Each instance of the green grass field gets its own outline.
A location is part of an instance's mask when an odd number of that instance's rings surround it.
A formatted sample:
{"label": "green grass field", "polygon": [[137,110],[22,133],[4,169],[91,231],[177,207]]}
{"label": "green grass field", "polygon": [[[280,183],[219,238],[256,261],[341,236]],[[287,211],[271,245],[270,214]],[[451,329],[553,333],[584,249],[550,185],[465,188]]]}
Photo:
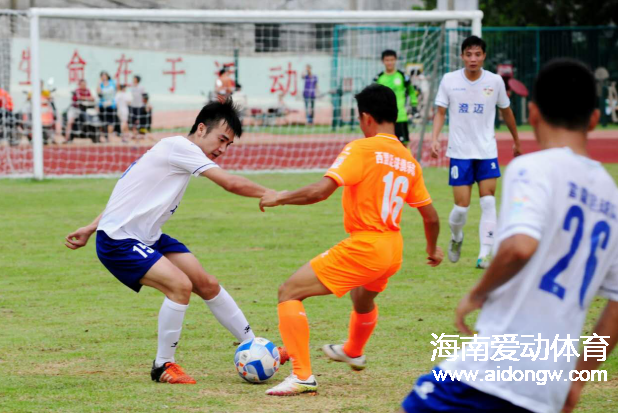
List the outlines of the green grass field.
{"label": "green grass field", "polygon": [[[74,179],[37,182],[21,180],[0,180],[0,366],[3,378],[0,382],[0,412],[150,412],[154,411],[211,412],[388,412],[396,410],[418,376],[433,367],[431,333],[458,334],[453,326],[454,309],[459,299],[482,273],[473,268],[477,252],[479,215],[478,196],[474,199],[467,227],[462,260],[456,265],[446,262],[434,269],[425,265],[423,228],[417,211],[405,209],[403,220],[405,247],[404,265],[379,298],[380,322],[366,349],[369,365],[365,371],[356,374],[343,365],[328,362],[319,349],[324,343],[340,342],[346,338],[350,298],[318,297],[304,301],[310,322],[313,365],[320,387],[317,397],[273,398],[263,395],[267,385],[246,384],[237,376],[233,366],[234,338],[220,326],[202,301],[194,296],[185,321],[176,360],[199,381],[196,386],[175,386],[152,383],[148,372],[156,351],[157,316],[163,297],[159,292],[146,288],[138,295],[120,284],[97,260],[93,241],[83,250],[72,251],[63,246],[63,237],[70,231],[91,221],[104,207],[116,181],[112,179]],[[163,230],[184,242],[237,300],[257,334],[280,344],[276,306],[277,287],[302,264],[344,238],[339,191],[327,202],[307,207],[286,206],[260,213],[255,200],[230,195],[205,179],[193,179],[179,209]],[[605,364],[610,382],[588,384],[580,408],[590,413],[615,411],[618,400],[618,355],[613,355]],[[428,169],[424,174],[442,221],[441,246],[446,249],[449,234],[446,220],[452,204],[446,169]],[[319,174],[266,174],[249,176],[262,184],[279,189],[289,189],[315,181]],[[596,299],[583,332],[588,333],[604,302]],[[287,364],[273,379],[276,384],[290,372]],[[618,165],[608,165],[613,176],[618,179]]]}

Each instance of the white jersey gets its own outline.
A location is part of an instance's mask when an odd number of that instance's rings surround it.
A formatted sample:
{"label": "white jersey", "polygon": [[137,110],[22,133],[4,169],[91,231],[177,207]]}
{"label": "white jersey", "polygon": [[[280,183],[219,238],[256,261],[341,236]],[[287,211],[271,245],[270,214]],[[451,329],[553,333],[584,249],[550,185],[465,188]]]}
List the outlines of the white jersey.
{"label": "white jersey", "polygon": [[117,182],[97,229],[105,232],[110,238],[118,240],[128,238],[138,240],[147,245],[153,245],[162,235],[161,227],[175,212],[183,196],[192,175],[196,176],[209,169],[218,166],[203,153],[200,148],[183,136],[176,136],[163,139],[129,167]]}
{"label": "white jersey", "polygon": [[507,95],[503,79],[498,75],[483,69],[480,78],[473,83],[465,77],[464,68],[456,71],[445,74],[441,81],[435,100],[437,106],[448,108],[449,122],[449,129],[448,146],[446,156],[450,158],[463,159],[493,159],[498,157],[494,126],[495,118],[495,107],[506,108],[510,106],[510,101]]}
{"label": "white jersey", "polygon": [[[490,294],[480,313],[476,326],[479,337],[491,337],[495,335],[516,334],[515,340],[520,343],[513,356],[518,360],[476,361],[471,357],[440,363],[443,369],[480,370],[478,379],[465,382],[473,387],[535,412],[559,412],[563,407],[571,382],[567,380],[569,371],[575,367],[576,357],[565,357],[569,343],[564,339],[580,339],[588,308],[596,294],[618,302],[618,190],[613,180],[600,163],[575,154],[568,148],[558,148],[538,152],[516,158],[508,167],[505,175],[495,251],[503,240],[516,234],[525,234],[539,241],[538,248],[526,266],[508,282]],[[484,381],[478,380],[485,370],[561,370],[563,376],[557,381],[547,380],[546,385],[539,385],[534,381]],[[539,343],[543,346],[539,358],[533,361],[530,354],[523,356],[523,342],[534,343],[529,349],[535,352]],[[581,354],[579,343],[574,341],[573,348]],[[540,333],[544,342],[534,342]],[[564,350],[563,355],[555,359],[560,350]],[[545,354],[547,348],[547,360],[541,361]]]}

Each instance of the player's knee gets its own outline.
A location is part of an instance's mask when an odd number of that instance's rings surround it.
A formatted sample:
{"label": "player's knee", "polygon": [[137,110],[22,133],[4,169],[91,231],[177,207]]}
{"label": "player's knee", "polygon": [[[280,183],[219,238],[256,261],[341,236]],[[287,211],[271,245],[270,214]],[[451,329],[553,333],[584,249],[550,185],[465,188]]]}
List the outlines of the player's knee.
{"label": "player's knee", "polygon": [[179,277],[174,284],[171,289],[171,297],[169,297],[171,300],[182,304],[185,304],[189,302],[193,286],[191,282],[187,276],[183,274],[183,277]]}
{"label": "player's knee", "polygon": [[280,303],[291,300],[299,300],[302,299],[298,297],[295,293],[295,289],[293,287],[289,282],[285,282],[279,286],[278,293],[278,302]]}
{"label": "player's knee", "polygon": [[213,277],[203,277],[199,282],[194,285],[194,292],[204,299],[209,300],[215,298],[219,293],[220,287],[219,283],[217,279]]}

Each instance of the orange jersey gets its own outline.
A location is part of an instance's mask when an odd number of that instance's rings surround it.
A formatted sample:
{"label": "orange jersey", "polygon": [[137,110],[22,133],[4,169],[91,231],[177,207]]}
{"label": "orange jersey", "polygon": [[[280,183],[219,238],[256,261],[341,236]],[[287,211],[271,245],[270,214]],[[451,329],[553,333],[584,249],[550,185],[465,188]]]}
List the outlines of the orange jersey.
{"label": "orange jersey", "polygon": [[345,186],[342,201],[344,213],[344,226],[347,233],[362,231],[372,231],[383,232],[400,230],[401,213],[404,203],[416,208],[431,204],[432,200],[425,186],[420,165],[412,156],[410,152],[394,135],[379,134],[373,137],[356,140],[348,144],[325,175],[333,180],[340,186]]}

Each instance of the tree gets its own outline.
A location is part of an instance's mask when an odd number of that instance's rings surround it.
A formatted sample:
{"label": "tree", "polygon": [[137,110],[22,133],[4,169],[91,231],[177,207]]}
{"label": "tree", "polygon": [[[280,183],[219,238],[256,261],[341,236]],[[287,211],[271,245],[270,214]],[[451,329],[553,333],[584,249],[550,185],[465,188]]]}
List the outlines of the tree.
{"label": "tree", "polygon": [[[610,25],[618,24],[618,0],[479,0],[479,7],[484,12],[483,25],[488,27],[503,26],[587,26]],[[437,0],[425,0],[425,9],[429,10],[437,8]]]}

